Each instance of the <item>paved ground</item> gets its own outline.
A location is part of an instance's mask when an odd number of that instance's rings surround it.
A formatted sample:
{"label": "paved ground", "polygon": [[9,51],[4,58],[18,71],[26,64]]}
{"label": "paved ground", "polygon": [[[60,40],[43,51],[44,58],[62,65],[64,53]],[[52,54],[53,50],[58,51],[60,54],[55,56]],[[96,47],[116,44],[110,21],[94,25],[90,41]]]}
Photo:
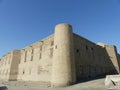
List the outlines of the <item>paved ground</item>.
{"label": "paved ground", "polygon": [[[50,86],[43,83],[41,84],[38,82],[17,82],[19,81],[15,82],[17,81],[13,82],[14,81],[8,82],[4,82],[0,81],[0,85],[4,85],[9,89],[6,89],[7,90],[109,90],[105,88],[104,83],[105,78],[101,78],[101,79],[92,80],[88,81],[85,82],[85,81],[71,86],[63,88],[51,88]],[[0,89],[0,90],[6,90],[4,89],[6,88],[4,86],[3,89]]]}

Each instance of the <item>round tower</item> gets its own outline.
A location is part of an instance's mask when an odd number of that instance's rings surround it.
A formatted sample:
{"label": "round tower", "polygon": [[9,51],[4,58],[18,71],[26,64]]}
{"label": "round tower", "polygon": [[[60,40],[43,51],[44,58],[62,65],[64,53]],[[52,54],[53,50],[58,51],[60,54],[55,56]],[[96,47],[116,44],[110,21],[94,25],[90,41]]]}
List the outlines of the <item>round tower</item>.
{"label": "round tower", "polygon": [[75,83],[76,81],[75,67],[74,50],[73,39],[72,26],[68,24],[58,24],[58,26],[57,24],[55,28],[54,41],[54,51],[53,55],[52,68],[52,73],[51,86],[54,87],[62,87],[70,85]]}

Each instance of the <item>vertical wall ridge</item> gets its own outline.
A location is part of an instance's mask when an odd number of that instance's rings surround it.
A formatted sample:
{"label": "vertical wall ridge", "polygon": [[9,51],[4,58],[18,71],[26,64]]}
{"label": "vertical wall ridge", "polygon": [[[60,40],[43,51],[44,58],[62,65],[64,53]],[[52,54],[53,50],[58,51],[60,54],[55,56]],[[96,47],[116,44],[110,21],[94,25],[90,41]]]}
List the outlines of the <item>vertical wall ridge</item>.
{"label": "vertical wall ridge", "polygon": [[60,24],[55,27],[54,43],[54,51],[52,65],[52,75],[51,84],[53,87],[57,87],[66,86],[70,85],[76,82],[75,71],[74,54],[74,50],[73,39],[72,26],[67,24]]}

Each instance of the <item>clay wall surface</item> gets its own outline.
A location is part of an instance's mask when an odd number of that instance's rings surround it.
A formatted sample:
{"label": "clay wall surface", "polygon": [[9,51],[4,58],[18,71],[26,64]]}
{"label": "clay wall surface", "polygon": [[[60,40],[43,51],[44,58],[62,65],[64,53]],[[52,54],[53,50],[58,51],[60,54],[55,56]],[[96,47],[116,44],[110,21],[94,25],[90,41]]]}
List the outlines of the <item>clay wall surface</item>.
{"label": "clay wall surface", "polygon": [[[85,78],[93,77],[101,75],[112,74],[117,73],[117,71],[112,61],[111,60],[110,55],[109,57],[108,52],[105,48],[105,47],[97,45],[94,43],[93,43],[90,41],[76,34],[74,34],[74,47],[76,67],[76,72],[77,80],[79,80]],[[116,60],[116,56],[114,56],[115,54],[111,57],[115,57]]]}
{"label": "clay wall surface", "polygon": [[9,80],[10,69],[12,58],[12,53],[7,53],[9,54],[4,55],[4,58],[3,56],[0,62],[0,80]]}
{"label": "clay wall surface", "polygon": [[9,54],[4,55],[0,62],[0,80],[12,80],[10,79],[15,80],[17,79],[16,75],[17,77],[17,73],[15,73],[15,75],[12,74],[15,72],[18,72],[18,67],[17,69],[18,65],[17,62],[18,62],[20,55],[19,50],[15,50],[8,53]]}
{"label": "clay wall surface", "polygon": [[20,59],[21,54],[20,56],[20,50],[16,50],[12,52],[12,59],[10,68],[9,81],[16,81],[18,76],[19,67],[18,67]]}
{"label": "clay wall surface", "polygon": [[116,54],[118,55],[118,59],[119,69],[120,67],[120,54]]}
{"label": "clay wall surface", "polygon": [[120,59],[120,53],[119,55],[119,61]]}
{"label": "clay wall surface", "polygon": [[19,71],[18,80],[29,81],[37,81],[46,82],[50,82],[51,78],[51,70],[53,55],[53,49],[54,41],[53,43],[54,37],[53,39],[54,35],[52,35],[40,41],[33,44],[32,45],[25,48],[21,50],[21,59],[19,65]]}
{"label": "clay wall surface", "polygon": [[105,48],[110,59],[114,66],[117,71],[118,74],[120,70],[119,69],[119,60],[117,52],[116,46],[112,45],[105,45]]}
{"label": "clay wall surface", "polygon": [[60,25],[56,25],[55,29],[54,38],[54,57],[52,61],[52,73],[51,86],[54,87],[62,87],[70,85],[76,83],[75,67],[74,60],[75,62],[74,57],[73,39],[72,26],[68,24],[58,24]]}
{"label": "clay wall surface", "polygon": [[120,60],[120,54],[118,54],[119,62]]}
{"label": "clay wall surface", "polygon": [[56,26],[54,35],[49,36],[46,38],[20,50],[15,50],[10,52],[5,55],[4,55],[2,59],[0,59],[0,80],[8,80],[29,81],[33,81],[46,82],[51,83],[51,86],[55,87],[59,87],[67,86],[73,84],[74,84],[80,80],[85,78],[89,78],[98,76],[111,74],[115,74],[119,73],[120,69],[120,56],[117,52],[116,47],[113,45],[107,45],[100,43],[96,44],[72,32],[72,26],[68,24],[61,24]]}

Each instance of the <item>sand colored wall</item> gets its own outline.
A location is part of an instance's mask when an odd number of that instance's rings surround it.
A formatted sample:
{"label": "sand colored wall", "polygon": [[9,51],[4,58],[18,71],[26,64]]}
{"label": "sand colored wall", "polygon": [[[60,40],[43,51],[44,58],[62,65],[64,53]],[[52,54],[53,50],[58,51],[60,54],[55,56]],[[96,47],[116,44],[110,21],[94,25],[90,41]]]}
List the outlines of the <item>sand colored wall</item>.
{"label": "sand colored wall", "polygon": [[69,86],[69,85],[77,83],[81,79],[94,77],[102,75],[113,74],[119,73],[120,63],[120,56],[117,52],[116,47],[112,45],[107,45],[100,43],[96,44],[72,32],[72,26],[68,24],[60,24],[55,27],[55,31],[54,35],[52,35],[44,39],[26,47],[20,50],[15,50],[5,55],[0,61],[0,80],[4,80],[33,81],[37,81],[50,83],[52,87],[58,87]]}
{"label": "sand colored wall", "polygon": [[15,50],[13,51],[12,51],[5,55],[4,56],[1,60],[0,63],[0,80],[17,80],[18,65],[18,63],[19,59],[20,61],[20,51],[19,50]]}
{"label": "sand colored wall", "polygon": [[118,63],[119,66],[119,70],[120,68],[120,54],[116,54],[118,55],[118,61],[119,65]]}
{"label": "sand colored wall", "polygon": [[21,50],[21,60],[19,64],[19,73],[18,80],[29,81],[37,81],[46,82],[50,82],[51,78],[51,68],[52,64],[53,52],[53,46],[54,44],[53,39],[54,35],[52,35],[40,41],[33,44],[32,45],[25,48]]}
{"label": "sand colored wall", "polygon": [[57,87],[66,86],[73,84],[76,82],[75,72],[74,55],[74,48],[73,39],[72,26],[68,24],[60,24],[55,27],[54,42],[54,55],[52,63],[52,75],[51,84],[53,87]]}
{"label": "sand colored wall", "polygon": [[[75,54],[76,68],[77,73],[76,71],[77,79],[78,81],[84,78],[96,77],[97,76],[109,74],[113,74],[118,73],[119,68],[118,65],[116,55],[117,55],[116,50],[115,48],[108,45],[104,47],[104,44],[100,45],[97,45],[94,43],[76,34],[74,34],[74,43],[75,47],[74,45],[75,51],[74,50]],[[114,61],[110,58],[113,57]]]}
{"label": "sand colored wall", "polygon": [[16,50],[12,52],[12,59],[11,63],[10,72],[9,80],[12,81],[13,81],[17,80],[19,67],[18,66],[20,59],[20,55],[21,57],[20,52],[19,50]]}
{"label": "sand colored wall", "polygon": [[11,64],[10,64],[12,60],[12,53],[11,53],[4,55],[4,58],[3,56],[0,62],[0,80],[9,80],[10,68]]}
{"label": "sand colored wall", "polygon": [[118,53],[118,57],[120,61],[120,55]]}
{"label": "sand colored wall", "polygon": [[117,52],[117,50],[115,46],[113,45],[105,45],[105,48],[107,52],[109,57],[110,57],[110,59],[114,66],[117,71],[118,74],[120,70],[119,69],[119,59],[117,55],[118,55]]}

